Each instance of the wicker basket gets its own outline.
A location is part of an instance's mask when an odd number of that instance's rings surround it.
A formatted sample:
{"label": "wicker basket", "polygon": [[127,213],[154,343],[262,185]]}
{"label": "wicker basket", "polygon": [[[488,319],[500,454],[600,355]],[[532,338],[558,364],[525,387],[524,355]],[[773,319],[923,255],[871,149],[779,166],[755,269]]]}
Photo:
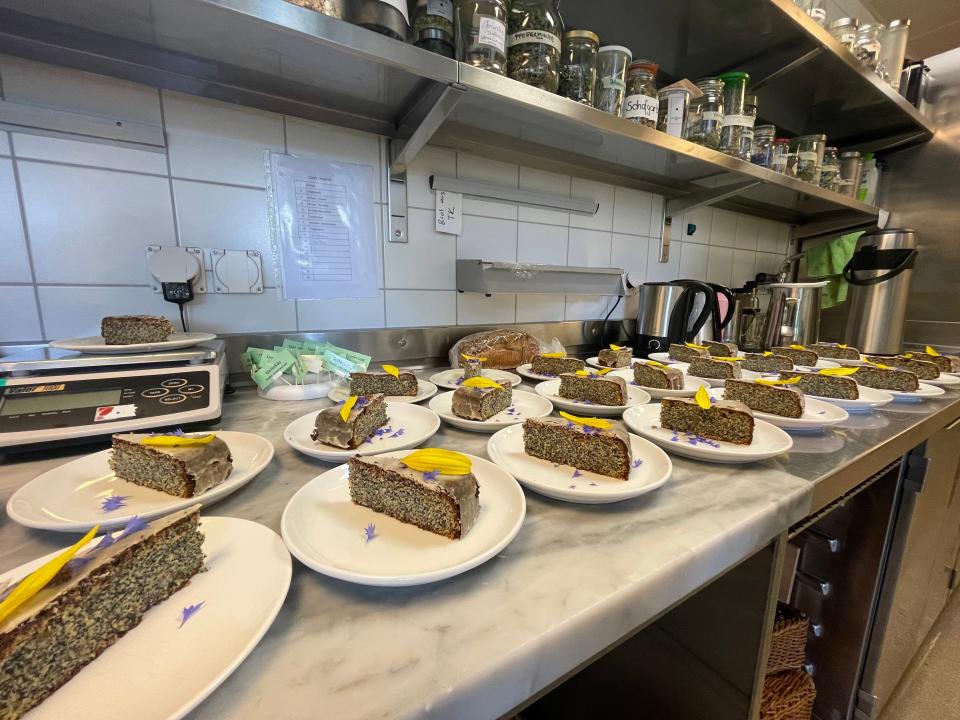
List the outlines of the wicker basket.
{"label": "wicker basket", "polygon": [[784,603],[778,603],[766,673],[770,674],[792,669],[798,669],[805,663],[805,649],[808,631],[808,621],[805,615],[801,612]]}
{"label": "wicker basket", "polygon": [[764,683],[759,719],[764,720],[810,720],[812,713],[816,690],[812,678],[802,670],[790,670],[766,676]]}

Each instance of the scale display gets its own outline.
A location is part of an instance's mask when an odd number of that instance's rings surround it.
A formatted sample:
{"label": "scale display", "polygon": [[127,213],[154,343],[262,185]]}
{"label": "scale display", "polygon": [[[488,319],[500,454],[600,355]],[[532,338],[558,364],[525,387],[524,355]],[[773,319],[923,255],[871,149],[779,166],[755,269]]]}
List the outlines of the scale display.
{"label": "scale display", "polygon": [[0,407],[0,416],[46,412],[116,405],[120,402],[122,395],[122,388],[115,389],[71,392],[53,392],[35,391],[27,393],[11,393],[4,398]]}

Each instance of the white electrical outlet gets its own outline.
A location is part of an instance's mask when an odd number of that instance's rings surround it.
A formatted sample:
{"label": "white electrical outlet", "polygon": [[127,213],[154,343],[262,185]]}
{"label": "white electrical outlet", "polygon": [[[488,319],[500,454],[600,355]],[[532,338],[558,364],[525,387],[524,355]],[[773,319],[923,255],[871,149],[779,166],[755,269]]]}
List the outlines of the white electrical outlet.
{"label": "white electrical outlet", "polygon": [[264,289],[263,267],[261,252],[253,250],[240,250],[212,249],[210,252],[214,293],[242,293],[251,294],[262,293]]}
{"label": "white electrical outlet", "polygon": [[152,281],[151,286],[154,293],[161,294],[161,282],[180,282],[193,281],[193,290],[195,294],[206,294],[206,275],[204,271],[204,257],[202,248],[159,245],[147,245],[146,250],[147,268],[151,275]]}

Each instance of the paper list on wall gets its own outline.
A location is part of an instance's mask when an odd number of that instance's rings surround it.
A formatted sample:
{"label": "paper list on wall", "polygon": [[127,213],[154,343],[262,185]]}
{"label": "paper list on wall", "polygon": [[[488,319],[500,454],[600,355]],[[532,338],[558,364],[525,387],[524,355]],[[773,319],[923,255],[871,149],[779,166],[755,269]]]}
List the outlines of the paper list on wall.
{"label": "paper list on wall", "polygon": [[373,197],[373,167],[329,160],[301,158],[270,152],[269,195],[274,256],[284,299],[370,298],[379,296],[377,257],[377,236]]}

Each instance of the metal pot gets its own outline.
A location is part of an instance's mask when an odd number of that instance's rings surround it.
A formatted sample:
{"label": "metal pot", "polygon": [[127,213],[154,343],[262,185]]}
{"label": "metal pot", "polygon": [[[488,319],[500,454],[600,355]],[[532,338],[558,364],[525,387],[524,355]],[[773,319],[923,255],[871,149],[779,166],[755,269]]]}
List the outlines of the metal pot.
{"label": "metal pot", "polygon": [[761,286],[771,294],[764,337],[764,349],[779,346],[794,344],[806,345],[816,343],[819,337],[820,299],[822,289],[829,281],[818,282],[777,283]]}

